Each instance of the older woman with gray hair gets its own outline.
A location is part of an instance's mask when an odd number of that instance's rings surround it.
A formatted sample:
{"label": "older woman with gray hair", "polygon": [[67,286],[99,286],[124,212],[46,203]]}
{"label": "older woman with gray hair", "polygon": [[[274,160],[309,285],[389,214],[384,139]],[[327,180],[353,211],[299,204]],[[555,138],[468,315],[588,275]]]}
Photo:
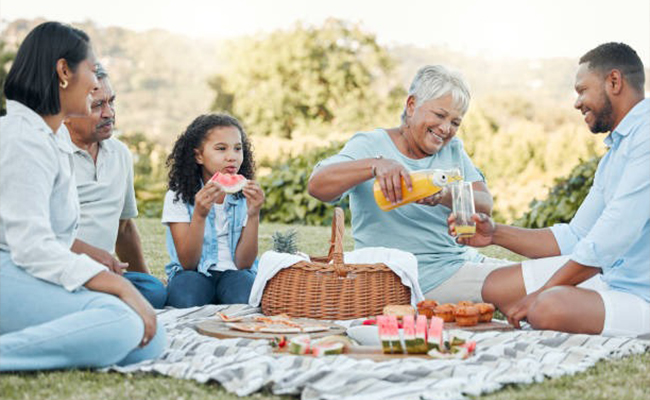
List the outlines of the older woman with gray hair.
{"label": "older woman with gray hair", "polygon": [[433,196],[384,212],[376,204],[373,193],[373,182],[377,179],[385,196],[392,204],[402,200],[402,183],[411,188],[410,171],[425,169],[444,169],[461,168],[465,181],[472,181],[476,210],[490,215],[492,208],[492,198],[482,174],[473,164],[463,148],[462,142],[456,135],[470,102],[469,88],[461,75],[441,65],[421,67],[413,80],[405,104],[400,126],[388,129],[378,128],[373,131],[356,133],[346,144],[340,153],[322,161],[316,166],[309,182],[309,192],[313,197],[329,203],[349,194],[355,247],[389,247],[411,252],[418,260],[419,283],[426,298],[444,302],[454,302],[462,300],[481,301],[481,288],[486,275],[506,262],[485,257],[474,250],[458,244],[448,233],[447,220],[451,207],[451,195],[446,190]]}

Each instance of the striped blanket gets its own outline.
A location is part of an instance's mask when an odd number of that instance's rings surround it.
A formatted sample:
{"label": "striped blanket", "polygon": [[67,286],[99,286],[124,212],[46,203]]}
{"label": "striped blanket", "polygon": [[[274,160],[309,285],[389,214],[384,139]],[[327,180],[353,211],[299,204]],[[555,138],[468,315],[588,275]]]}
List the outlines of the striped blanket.
{"label": "striped blanket", "polygon": [[321,399],[353,399],[357,400],[402,399],[463,399],[467,395],[477,395],[497,390],[506,384],[539,382],[545,379],[583,371],[603,359],[610,359],[647,351],[650,347],[650,341],[636,339],[567,334],[547,331],[482,332],[471,334],[470,339],[477,342],[476,354],[467,360],[432,360],[407,358],[378,362],[341,356],[331,356],[319,358],[275,355],[266,341],[245,339],[217,339],[199,334],[194,328],[195,324],[207,318],[213,318],[217,310],[235,316],[259,313],[260,309],[244,305],[220,306],[212,305],[187,309],[168,309],[160,311],[159,320],[168,330],[169,346],[161,358],[125,367],[111,367],[107,369],[122,372],[154,372],[182,379],[193,379],[199,382],[217,381],[228,391],[241,396],[249,395],[265,387],[280,395],[300,395],[302,400]]}

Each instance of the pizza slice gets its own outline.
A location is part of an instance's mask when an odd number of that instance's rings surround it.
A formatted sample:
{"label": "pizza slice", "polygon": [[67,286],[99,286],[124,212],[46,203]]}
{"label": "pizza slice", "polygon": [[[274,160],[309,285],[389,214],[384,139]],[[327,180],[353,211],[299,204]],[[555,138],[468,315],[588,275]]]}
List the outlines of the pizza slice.
{"label": "pizza slice", "polygon": [[220,312],[217,312],[215,315],[225,322],[236,322],[241,321],[245,318],[243,317],[233,317],[227,316],[227,315]]}

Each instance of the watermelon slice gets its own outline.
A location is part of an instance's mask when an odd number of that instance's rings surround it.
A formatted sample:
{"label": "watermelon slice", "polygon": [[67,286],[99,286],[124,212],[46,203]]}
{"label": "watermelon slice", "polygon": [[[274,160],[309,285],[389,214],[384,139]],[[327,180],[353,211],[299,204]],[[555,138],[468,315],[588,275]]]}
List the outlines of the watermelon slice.
{"label": "watermelon slice", "polygon": [[313,345],[311,350],[313,355],[318,357],[327,355],[331,355],[342,354],[344,349],[344,344],[339,342],[340,343],[321,343]]}
{"label": "watermelon slice", "polygon": [[476,342],[474,341],[469,341],[459,346],[466,348],[467,349],[469,354],[471,354],[475,351],[476,347]]}
{"label": "watermelon slice", "polygon": [[428,335],[428,349],[430,350],[434,349],[438,351],[443,351],[443,330],[444,322],[442,318],[436,317],[432,317],[431,320]]}
{"label": "watermelon slice", "polygon": [[225,192],[230,194],[240,192],[246,184],[247,180],[243,175],[235,174],[228,174],[217,172],[211,177],[210,181],[216,182],[220,184],[223,188]]}
{"label": "watermelon slice", "polygon": [[381,315],[377,316],[377,320],[378,330],[379,339],[382,345],[382,349],[384,354],[389,354],[392,352],[390,340],[389,335],[388,325],[386,316]]}
{"label": "watermelon slice", "polygon": [[307,335],[302,335],[294,337],[290,340],[289,347],[289,352],[293,354],[302,355],[307,354],[310,350],[310,337]]}
{"label": "watermelon slice", "polygon": [[393,315],[394,316],[387,316],[388,324],[389,339],[392,349],[392,354],[403,354],[404,350],[401,343],[398,326],[397,317]]}
{"label": "watermelon slice", "polygon": [[406,315],[403,317],[404,335],[404,340],[406,348],[407,353],[412,354],[417,354],[416,342],[415,329],[415,321],[413,315]]}
{"label": "watermelon slice", "polygon": [[419,315],[417,319],[416,325],[415,338],[415,342],[416,352],[420,354],[424,354],[428,351],[427,336],[427,318],[423,315]]}

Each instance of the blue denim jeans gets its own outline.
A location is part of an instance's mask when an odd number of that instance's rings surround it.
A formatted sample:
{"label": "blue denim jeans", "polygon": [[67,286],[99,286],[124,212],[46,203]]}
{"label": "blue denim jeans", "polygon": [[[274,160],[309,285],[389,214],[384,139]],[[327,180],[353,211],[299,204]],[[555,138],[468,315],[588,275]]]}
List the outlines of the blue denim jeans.
{"label": "blue denim jeans", "polygon": [[163,326],[158,323],[158,331],[149,344],[142,348],[138,347],[144,332],[143,320],[128,305],[115,296],[82,288],[71,293],[61,286],[35,278],[11,261],[8,253],[0,251],[0,371],[38,370],[86,367],[103,367],[115,364],[125,365],[159,357],[166,346],[166,334]]}
{"label": "blue denim jeans", "polygon": [[130,281],[149,302],[155,309],[160,309],[165,307],[167,296],[167,290],[163,283],[155,277],[149,274],[138,272],[126,272],[122,275]]}
{"label": "blue denim jeans", "polygon": [[168,294],[167,305],[178,308],[185,308],[210,304],[247,304],[256,274],[256,269],[241,269],[243,270],[209,271],[210,277],[196,271],[186,270],[177,272],[170,281],[167,288]]}

